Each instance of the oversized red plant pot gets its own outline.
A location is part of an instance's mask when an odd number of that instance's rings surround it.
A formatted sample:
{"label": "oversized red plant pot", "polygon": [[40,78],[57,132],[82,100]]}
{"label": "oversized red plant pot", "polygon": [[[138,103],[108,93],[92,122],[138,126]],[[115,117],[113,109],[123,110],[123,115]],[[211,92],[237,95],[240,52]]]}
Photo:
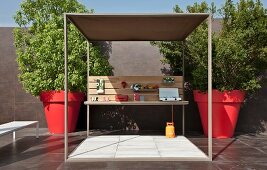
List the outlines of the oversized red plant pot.
{"label": "oversized red plant pot", "polygon": [[[230,138],[233,136],[235,129],[236,125],[241,104],[243,103],[245,95],[245,92],[240,90],[236,90],[228,91],[221,92],[217,90],[212,90],[212,137],[215,138]],[[197,90],[194,90],[194,99],[197,103],[200,114],[204,135],[207,136],[208,134],[208,93],[204,93]]]}
{"label": "oversized red plant pot", "polygon": [[[42,91],[40,95],[40,99],[43,103],[45,113],[49,132],[53,134],[63,134],[64,132],[64,91]],[[68,132],[70,133],[75,131],[79,112],[81,103],[84,99],[85,94],[80,92],[68,92]]]}

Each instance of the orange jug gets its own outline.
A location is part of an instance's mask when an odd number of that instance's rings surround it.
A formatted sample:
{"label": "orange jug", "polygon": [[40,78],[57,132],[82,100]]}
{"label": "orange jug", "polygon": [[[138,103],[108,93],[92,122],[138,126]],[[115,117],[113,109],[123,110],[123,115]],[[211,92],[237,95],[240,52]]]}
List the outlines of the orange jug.
{"label": "orange jug", "polygon": [[174,138],[175,136],[175,131],[174,122],[167,122],[166,129],[165,130],[165,134],[167,138]]}

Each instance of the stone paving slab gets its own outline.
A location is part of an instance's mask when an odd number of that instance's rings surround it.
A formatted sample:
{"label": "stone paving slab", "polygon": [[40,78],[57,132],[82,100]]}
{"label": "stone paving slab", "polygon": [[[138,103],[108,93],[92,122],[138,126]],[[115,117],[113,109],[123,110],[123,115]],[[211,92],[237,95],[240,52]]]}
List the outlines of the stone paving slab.
{"label": "stone paving slab", "polygon": [[115,159],[147,158],[145,159],[154,158],[191,158],[207,158],[205,154],[192,143],[184,136],[178,136],[172,139],[169,139],[164,136],[151,136],[129,135],[109,135],[103,136],[90,137],[86,139],[70,154],[69,158],[73,161],[86,158],[95,160],[100,159],[98,160],[110,158],[113,160]]}

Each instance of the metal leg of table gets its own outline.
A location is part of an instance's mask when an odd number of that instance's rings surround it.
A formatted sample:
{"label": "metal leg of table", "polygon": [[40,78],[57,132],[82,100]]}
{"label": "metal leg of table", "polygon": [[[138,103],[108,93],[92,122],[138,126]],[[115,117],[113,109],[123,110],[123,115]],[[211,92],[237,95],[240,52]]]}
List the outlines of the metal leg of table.
{"label": "metal leg of table", "polygon": [[16,133],[17,132],[13,131],[13,141],[17,140],[16,139]]}
{"label": "metal leg of table", "polygon": [[37,122],[36,125],[36,137],[38,140],[39,136],[39,122]]}
{"label": "metal leg of table", "polygon": [[183,104],[182,109],[182,134],[184,137],[185,133],[185,114],[184,113],[185,109]]}
{"label": "metal leg of table", "polygon": [[173,109],[174,111],[173,106],[172,104],[172,106],[172,122],[174,122],[174,114]]}
{"label": "metal leg of table", "polygon": [[89,108],[90,110],[89,105],[87,105],[87,138],[89,135],[89,113],[90,111],[89,112]]}

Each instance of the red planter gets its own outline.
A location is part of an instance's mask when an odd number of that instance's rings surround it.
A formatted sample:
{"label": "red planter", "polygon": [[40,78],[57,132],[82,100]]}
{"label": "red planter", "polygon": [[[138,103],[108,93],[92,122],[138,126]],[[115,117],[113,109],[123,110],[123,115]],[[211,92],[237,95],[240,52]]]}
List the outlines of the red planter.
{"label": "red planter", "polygon": [[[63,134],[64,132],[64,91],[45,91],[40,93],[40,99],[43,103],[45,113],[48,126],[49,132],[53,134]],[[81,103],[84,99],[84,93],[78,92],[69,92],[68,95],[68,132],[74,132],[75,130],[79,112]]]}
{"label": "red planter", "polygon": [[[235,129],[241,104],[244,100],[245,94],[242,90],[237,90],[221,92],[217,90],[212,90],[212,126],[213,124],[212,131],[212,137],[217,138],[230,138],[233,136]],[[200,114],[202,125],[204,132],[204,133],[207,137],[208,131],[208,93],[204,93],[197,90],[194,90],[194,99],[197,103]]]}

